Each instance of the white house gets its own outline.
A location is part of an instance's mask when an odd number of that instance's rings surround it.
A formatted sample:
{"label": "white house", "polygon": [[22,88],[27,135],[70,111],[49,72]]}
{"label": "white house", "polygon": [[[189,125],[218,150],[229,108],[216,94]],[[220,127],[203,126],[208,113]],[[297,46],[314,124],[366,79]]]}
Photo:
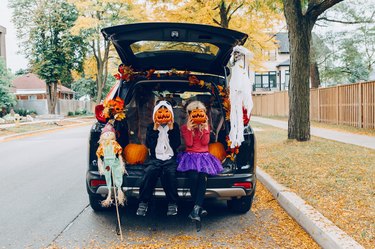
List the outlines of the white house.
{"label": "white house", "polygon": [[263,64],[265,71],[252,72],[250,76],[251,82],[254,82],[253,88],[253,92],[257,93],[272,91],[279,91],[288,89],[290,60],[289,45],[288,35],[287,32],[280,32],[275,35],[276,40],[278,44],[278,48],[271,51],[267,51],[270,59]]}

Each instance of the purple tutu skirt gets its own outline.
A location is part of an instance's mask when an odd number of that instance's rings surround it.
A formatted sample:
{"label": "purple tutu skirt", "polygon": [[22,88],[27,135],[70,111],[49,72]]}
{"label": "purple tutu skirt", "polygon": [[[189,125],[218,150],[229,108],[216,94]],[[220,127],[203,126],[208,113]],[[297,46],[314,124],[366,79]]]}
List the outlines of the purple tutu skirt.
{"label": "purple tutu skirt", "polygon": [[211,154],[207,152],[183,152],[178,154],[177,158],[178,164],[177,171],[185,172],[188,171],[193,170],[199,172],[206,173],[210,175],[216,175],[220,173],[223,169],[221,162],[214,156]]}

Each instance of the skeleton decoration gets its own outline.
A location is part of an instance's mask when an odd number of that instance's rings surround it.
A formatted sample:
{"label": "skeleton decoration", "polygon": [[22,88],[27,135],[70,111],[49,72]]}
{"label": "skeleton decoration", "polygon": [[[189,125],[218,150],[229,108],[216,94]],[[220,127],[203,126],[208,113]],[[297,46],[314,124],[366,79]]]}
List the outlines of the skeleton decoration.
{"label": "skeleton decoration", "polygon": [[123,205],[125,201],[125,196],[121,189],[122,184],[123,180],[123,174],[126,173],[125,166],[122,157],[122,150],[121,146],[117,143],[116,139],[115,130],[110,122],[108,122],[102,131],[99,142],[99,146],[96,153],[98,160],[98,166],[100,175],[104,174],[108,190],[108,195],[106,199],[101,203],[103,207],[109,207],[112,203],[112,196],[111,192],[112,186],[112,177],[114,182],[114,186],[117,191],[115,191],[115,199],[117,199],[119,204]]}
{"label": "skeleton decoration", "polygon": [[231,77],[229,83],[229,97],[231,105],[230,116],[231,127],[230,129],[229,138],[231,142],[231,149],[241,145],[244,140],[243,106],[247,111],[247,116],[249,119],[251,111],[253,107],[252,94],[252,85],[250,81],[249,74],[249,61],[252,55],[250,51],[245,48],[241,46],[235,46],[233,50],[230,60],[231,70]]}

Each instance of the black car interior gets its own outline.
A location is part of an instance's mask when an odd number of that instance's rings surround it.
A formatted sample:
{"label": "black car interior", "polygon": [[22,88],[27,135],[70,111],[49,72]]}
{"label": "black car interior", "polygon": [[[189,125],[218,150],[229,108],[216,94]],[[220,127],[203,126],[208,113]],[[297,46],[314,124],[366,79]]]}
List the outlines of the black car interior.
{"label": "black car interior", "polygon": [[[211,135],[210,142],[221,142],[225,147],[226,127],[224,120],[222,108],[217,96],[211,93],[211,90],[195,86],[191,86],[188,82],[179,82],[145,81],[136,84],[132,91],[132,96],[130,102],[126,104],[126,110],[127,116],[126,120],[128,129],[129,143],[145,143],[146,130],[148,125],[153,122],[153,109],[157,101],[162,99],[167,100],[172,104],[174,113],[174,120],[181,126],[186,123],[186,115],[185,108],[187,104],[194,100],[198,100],[205,104],[211,129]],[[179,150],[183,151],[185,147],[181,138],[182,145],[181,145]]]}

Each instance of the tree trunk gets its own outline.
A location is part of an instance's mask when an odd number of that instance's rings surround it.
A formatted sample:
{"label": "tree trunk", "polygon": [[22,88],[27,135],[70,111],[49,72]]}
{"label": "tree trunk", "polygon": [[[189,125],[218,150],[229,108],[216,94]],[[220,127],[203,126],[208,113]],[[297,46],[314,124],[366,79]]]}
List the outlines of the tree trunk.
{"label": "tree trunk", "polygon": [[102,93],[103,89],[102,84],[103,86],[103,65],[100,65],[98,68],[98,72],[96,81],[97,83],[97,89],[96,104],[100,104],[101,100]]}
{"label": "tree trunk", "polygon": [[311,63],[310,64],[310,74],[311,84],[311,88],[318,88],[320,85],[320,76],[317,62],[313,62]]}
{"label": "tree trunk", "polygon": [[[94,54],[96,59],[97,71],[96,84],[97,82],[97,91],[96,102],[97,104],[101,103],[103,90],[106,84],[108,75],[108,61],[110,46],[110,42],[108,41],[104,41],[104,49],[103,58],[100,51],[100,47],[98,46],[96,50],[94,48]],[[100,41],[98,38],[97,43],[98,45]]]}
{"label": "tree trunk", "polygon": [[46,84],[47,99],[48,109],[48,113],[51,114],[55,114],[55,110],[57,101],[57,83],[49,83],[51,84]]}
{"label": "tree trunk", "polygon": [[228,28],[229,26],[229,22],[227,12],[227,8],[224,0],[222,0],[220,4],[219,11],[220,9],[220,26],[223,28]]}
{"label": "tree trunk", "polygon": [[312,26],[306,18],[289,17],[286,13],[290,46],[290,55],[291,61],[290,70],[289,100],[288,139],[295,139],[298,141],[306,141],[310,139],[310,120],[309,116],[310,94],[309,84],[310,70],[310,42]]}
{"label": "tree trunk", "polygon": [[[306,141],[310,139],[310,120],[309,116],[310,96],[309,82],[310,70],[310,49],[311,31],[318,17],[326,10],[343,0],[308,1],[292,0],[283,0],[284,6],[284,14],[286,19],[288,30],[290,46],[290,54],[291,64],[290,68],[289,103],[288,137],[290,139],[295,139],[299,141]],[[303,12],[301,3],[307,3],[307,10]]]}

